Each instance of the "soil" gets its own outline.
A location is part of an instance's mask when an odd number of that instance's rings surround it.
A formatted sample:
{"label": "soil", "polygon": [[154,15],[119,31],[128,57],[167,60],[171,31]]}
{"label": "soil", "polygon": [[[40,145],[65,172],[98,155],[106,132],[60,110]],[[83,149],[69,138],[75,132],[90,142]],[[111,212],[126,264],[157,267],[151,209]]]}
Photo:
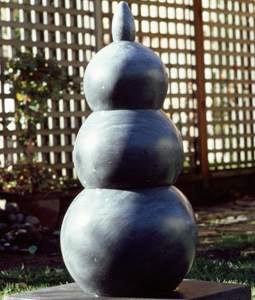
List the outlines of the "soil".
{"label": "soil", "polygon": [[[17,246],[17,250],[13,250],[13,247],[0,252],[0,271],[9,269],[14,267],[19,268],[23,266],[29,268],[47,267],[58,268],[64,268],[64,264],[61,253],[60,244],[60,240],[59,236],[54,236],[51,229],[43,232],[36,231],[22,235],[18,235],[14,240],[15,246]],[[37,248],[34,254],[31,254],[28,247],[33,245]]]}
{"label": "soil", "polygon": [[[255,234],[255,197],[254,196],[223,203],[209,207],[195,207],[195,211],[198,223],[199,241],[199,245],[197,253],[197,257],[200,257],[204,255],[203,249],[208,243],[212,243],[215,239],[223,234]],[[36,252],[34,255],[27,253],[13,253],[1,252],[0,257],[0,271],[9,269],[13,267],[19,268],[23,266],[29,268],[47,267],[56,268],[65,268],[60,249],[59,243],[54,244],[55,246],[50,248],[43,242],[40,246],[41,251]],[[232,249],[232,251],[216,250],[218,249],[206,253],[207,257],[220,258],[226,259],[238,253],[230,252],[233,251],[238,251],[240,255],[242,251],[247,249]],[[255,254],[255,248],[254,246],[251,252]]]}
{"label": "soil", "polygon": [[61,254],[55,255],[57,254],[52,255],[48,254],[33,254],[35,255],[27,254],[21,254],[5,253],[1,253],[0,264],[0,271],[5,270],[7,270],[11,268],[20,268],[23,266],[27,268],[31,268],[48,267],[60,269],[65,268],[65,266]]}

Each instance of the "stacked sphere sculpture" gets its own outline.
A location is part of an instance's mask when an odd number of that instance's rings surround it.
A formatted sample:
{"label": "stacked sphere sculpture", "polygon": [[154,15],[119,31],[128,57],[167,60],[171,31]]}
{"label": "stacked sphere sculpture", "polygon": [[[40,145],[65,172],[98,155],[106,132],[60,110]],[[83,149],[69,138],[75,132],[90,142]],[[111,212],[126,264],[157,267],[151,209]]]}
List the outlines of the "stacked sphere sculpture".
{"label": "stacked sphere sculpture", "polygon": [[63,221],[61,233],[61,246],[64,262],[71,275],[84,292],[92,295],[122,297],[152,297],[175,290],[186,275],[192,264],[196,253],[197,235],[197,225],[191,205],[185,196],[176,188],[172,186],[176,180],[182,167],[183,159],[182,141],[179,131],[161,109],[167,92],[168,80],[165,67],[157,55],[149,49],[135,42],[135,27],[133,17],[126,3],[122,1],[119,4],[112,23],[113,42],[98,52],[88,65],[84,77],[84,89],[87,101],[93,112],[80,128],[74,147],[74,164],[79,179],[85,188],[75,199],[70,206]]}

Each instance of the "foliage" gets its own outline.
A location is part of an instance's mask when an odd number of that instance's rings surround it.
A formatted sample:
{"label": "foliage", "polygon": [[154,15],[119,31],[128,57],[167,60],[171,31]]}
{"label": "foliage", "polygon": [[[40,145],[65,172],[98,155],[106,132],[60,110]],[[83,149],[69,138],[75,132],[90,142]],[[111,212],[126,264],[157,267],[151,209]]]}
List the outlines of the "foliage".
{"label": "foliage", "polygon": [[5,74],[6,82],[10,84],[10,91],[16,98],[15,120],[17,127],[20,131],[18,138],[18,143],[23,147],[25,152],[27,147],[33,147],[36,143],[36,135],[37,125],[43,123],[46,119],[47,113],[49,110],[48,103],[48,99],[56,100],[63,98],[66,92],[69,92],[78,88],[74,82],[72,77],[68,75],[64,68],[52,59],[46,60],[42,55],[38,54],[34,56],[29,52],[17,52],[15,56],[6,63]]}
{"label": "foliage", "polygon": [[21,194],[55,190],[63,187],[53,168],[45,165],[37,159],[34,149],[36,145],[38,128],[44,123],[46,124],[47,116],[49,109],[48,103],[49,99],[53,100],[58,100],[64,97],[67,92],[72,92],[78,90],[78,85],[62,66],[52,59],[46,60],[42,55],[38,54],[34,56],[29,52],[22,52],[18,51],[15,56],[6,63],[5,74],[6,82],[10,84],[10,90],[12,94],[16,99],[15,106],[15,122],[18,130],[17,139],[18,144],[22,149],[21,159],[12,165],[9,165],[0,171],[1,180],[0,189]]}
{"label": "foliage", "polygon": [[52,167],[44,165],[42,162],[38,162],[35,158],[31,161],[27,161],[24,157],[15,164],[11,165],[0,170],[1,183],[0,184],[0,189],[4,191],[10,192],[14,192],[18,194],[23,195],[29,193],[35,193],[55,191],[59,190],[64,187],[64,183],[57,175],[56,171]]}

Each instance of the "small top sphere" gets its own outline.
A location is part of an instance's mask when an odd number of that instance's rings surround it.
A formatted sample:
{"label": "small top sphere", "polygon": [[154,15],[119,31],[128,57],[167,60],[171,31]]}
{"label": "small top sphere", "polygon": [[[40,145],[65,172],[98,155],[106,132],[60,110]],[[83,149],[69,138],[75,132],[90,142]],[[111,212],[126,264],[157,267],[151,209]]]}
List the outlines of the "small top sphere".
{"label": "small top sphere", "polygon": [[122,1],[119,5],[113,19],[112,26],[113,42],[98,52],[89,63],[84,74],[84,88],[85,96],[89,106],[93,111],[106,110],[131,109],[161,109],[167,92],[168,82],[167,72],[164,65],[160,58],[150,49],[138,43],[134,42],[135,34],[135,25],[133,17],[127,4]]}

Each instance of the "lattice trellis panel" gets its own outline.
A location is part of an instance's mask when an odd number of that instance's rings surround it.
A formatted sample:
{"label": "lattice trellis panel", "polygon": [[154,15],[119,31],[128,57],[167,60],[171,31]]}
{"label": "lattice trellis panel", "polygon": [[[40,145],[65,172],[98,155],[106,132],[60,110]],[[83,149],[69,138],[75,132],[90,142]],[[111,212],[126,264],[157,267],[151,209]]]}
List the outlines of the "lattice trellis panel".
{"label": "lattice trellis panel", "polygon": [[[70,0],[19,0],[15,1],[1,0],[0,5],[1,18],[0,23],[0,47],[1,75],[3,71],[3,66],[8,58],[12,57],[17,49],[28,50],[35,54],[40,52],[47,58],[54,58],[59,61],[63,68],[67,68],[69,75],[73,75],[77,81],[82,82],[85,67],[96,51],[95,9],[94,1]],[[81,125],[90,112],[82,93],[68,94],[64,99],[58,101],[48,100],[49,109],[47,125],[38,127],[38,144],[35,151],[39,153],[40,159],[55,166],[64,176],[73,177],[72,149],[76,134]],[[12,95],[10,95],[8,85],[4,83],[2,74],[1,76],[0,87],[0,161],[2,167],[6,163],[6,159],[14,161],[19,157],[20,151],[13,142],[17,133],[13,119],[13,114],[15,103]],[[8,128],[2,125],[2,121],[12,121]]]}
{"label": "lattice trellis panel", "polygon": [[[194,38],[194,25],[193,0],[175,0],[167,1],[143,0],[137,1],[127,0],[135,19],[136,27],[136,40],[151,49],[160,56],[167,69],[169,77],[169,87],[167,97],[164,104],[164,111],[170,116],[181,132],[183,139],[184,150],[185,154],[184,171],[190,171],[196,168],[198,159],[196,155],[197,139],[198,135],[197,122],[197,102],[195,98],[196,85],[195,58],[194,51],[195,47]],[[111,40],[111,22],[113,14],[119,2],[102,0],[103,37],[104,45],[108,44]]]}
{"label": "lattice trellis panel", "polygon": [[[204,51],[207,121],[208,145],[208,155],[210,170],[241,168],[255,167],[255,85],[255,42],[255,21],[254,14],[255,0],[202,0],[203,10]],[[3,66],[8,58],[12,57],[17,49],[29,50],[35,53],[43,53],[46,58],[54,58],[72,75],[82,84],[82,78],[87,64],[96,52],[111,41],[111,21],[119,1],[108,0],[0,0],[0,152],[0,166],[4,166],[7,159],[16,162],[21,152],[13,142],[17,134],[13,118],[15,105],[14,96],[9,94],[8,86],[3,79]],[[163,109],[172,119],[182,133],[185,156],[184,172],[199,172],[201,151],[198,124],[198,101],[197,97],[202,97],[197,92],[195,34],[195,16],[198,21],[199,12],[194,12],[195,0],[126,0],[134,16],[137,30],[136,40],[148,47],[158,54],[166,66],[169,77],[169,88]],[[47,124],[38,127],[38,144],[36,150],[40,159],[54,165],[62,174],[72,178],[74,174],[72,158],[72,150],[77,131],[85,119],[91,112],[82,93],[68,94],[65,98],[58,101],[48,100],[50,110]],[[11,121],[7,128],[4,121]]]}
{"label": "lattice trellis panel", "polygon": [[255,1],[241,1],[227,0],[215,1],[203,0],[203,14],[205,41],[205,69],[206,91],[208,146],[208,153],[209,165],[211,170],[222,170],[240,168],[255,167],[255,16],[254,12],[255,6]]}

